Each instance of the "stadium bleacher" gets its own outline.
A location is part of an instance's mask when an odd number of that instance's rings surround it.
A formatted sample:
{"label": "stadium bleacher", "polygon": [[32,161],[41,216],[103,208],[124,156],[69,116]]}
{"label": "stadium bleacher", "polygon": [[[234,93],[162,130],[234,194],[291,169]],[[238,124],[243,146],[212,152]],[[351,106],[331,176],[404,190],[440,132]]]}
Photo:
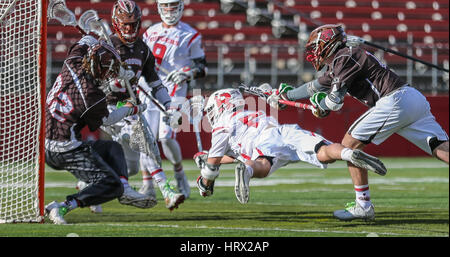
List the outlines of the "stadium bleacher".
{"label": "stadium bleacher", "polygon": [[[297,66],[302,65],[299,55],[302,45],[298,38],[305,40],[309,31],[322,24],[339,23],[345,27],[347,34],[361,37],[367,40],[405,53],[410,50],[412,56],[428,62],[436,60],[438,65],[446,64],[448,70],[449,29],[449,1],[437,0],[433,1],[421,0],[380,1],[372,0],[287,0],[281,1],[269,0],[186,0],[183,20],[198,30],[202,34],[211,76],[217,76],[220,57],[236,68],[243,67],[247,61],[257,62],[257,69],[267,67],[272,61],[270,51],[265,46],[278,48],[277,58],[282,62]],[[51,45],[51,59],[54,63],[57,71],[69,45],[81,36],[75,28],[61,26],[55,21],[48,21],[48,40]],[[114,0],[79,0],[66,2],[68,6],[78,18],[86,10],[94,8],[102,19],[109,21],[111,10]],[[138,1],[143,12],[142,30],[154,23],[160,21],[155,0]],[[273,35],[274,28],[271,24],[274,18],[274,13],[278,13],[288,30],[285,34]],[[397,69],[405,69],[406,59],[395,55],[385,54],[382,57]],[[247,10],[249,6],[257,9],[264,18],[250,26]],[[221,55],[217,49],[222,45],[236,45],[233,50]],[[442,79],[443,88],[448,93],[448,80]],[[224,8],[224,2],[229,6],[233,5],[237,8]],[[260,75],[268,76],[266,71],[262,70]],[[297,35],[302,28],[304,35]],[[294,69],[290,77],[296,77]],[[217,83],[216,79],[210,79],[211,83]],[[250,49],[247,55],[244,54],[246,48]],[[278,64],[278,69],[287,66]],[[292,52],[292,47],[298,49]],[[285,71],[279,70],[280,75]],[[306,68],[311,68],[306,64]]]}

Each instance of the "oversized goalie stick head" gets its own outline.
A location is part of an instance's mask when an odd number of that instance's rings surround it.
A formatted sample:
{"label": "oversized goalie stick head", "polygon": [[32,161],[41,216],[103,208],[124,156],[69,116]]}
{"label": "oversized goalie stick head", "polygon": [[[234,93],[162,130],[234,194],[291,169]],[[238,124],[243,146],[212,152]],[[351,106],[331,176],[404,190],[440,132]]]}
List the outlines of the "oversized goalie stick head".
{"label": "oversized goalie stick head", "polygon": [[325,60],[329,57],[339,49],[345,45],[347,38],[342,26],[338,25],[331,24],[327,24],[319,27],[315,29],[311,32],[307,43],[305,47],[305,56],[306,60],[312,64],[317,71],[321,70],[325,64]]}
{"label": "oversized goalie stick head", "polygon": [[238,111],[243,109],[245,105],[245,101],[242,95],[238,89],[222,89],[215,92],[210,96],[204,109],[210,125],[214,128],[218,123],[221,118],[227,117]]}
{"label": "oversized goalie stick head", "polygon": [[134,1],[130,0],[119,0],[114,3],[112,14],[112,25],[118,36],[124,43],[134,43],[139,35],[139,32],[141,24],[141,11],[138,5]]}
{"label": "oversized goalie stick head", "polygon": [[102,84],[107,79],[116,78],[120,71],[121,63],[121,59],[118,53],[115,48],[103,41],[98,41],[100,42],[90,47],[87,56],[85,56],[83,63],[85,70],[91,74],[97,82],[98,84]]}
{"label": "oversized goalie stick head", "polygon": [[162,20],[162,21],[168,25],[175,25],[181,18],[183,14],[184,6],[184,0],[157,0],[158,12]]}

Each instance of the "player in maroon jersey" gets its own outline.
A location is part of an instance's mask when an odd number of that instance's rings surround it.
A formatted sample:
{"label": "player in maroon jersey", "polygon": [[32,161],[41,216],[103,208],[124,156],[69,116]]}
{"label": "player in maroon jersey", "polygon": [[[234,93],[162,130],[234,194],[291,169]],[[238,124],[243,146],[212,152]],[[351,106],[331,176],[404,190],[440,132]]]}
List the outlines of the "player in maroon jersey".
{"label": "player in maroon jersey", "polygon": [[[405,138],[429,154],[449,164],[449,143],[448,135],[436,121],[430,110],[430,105],[424,96],[417,90],[409,85],[372,54],[358,46],[348,45],[346,33],[340,25],[329,24],[318,27],[311,32],[305,51],[305,56],[318,72],[327,65],[327,70],[319,78],[291,90],[279,87],[268,100],[271,106],[277,107],[278,99],[296,100],[310,97],[310,101],[316,108],[312,113],[318,117],[325,117],[332,111],[337,111],[341,109],[344,103],[344,95],[349,94],[370,108],[367,112],[360,116],[351,126],[342,141],[343,145],[352,149],[363,149],[368,143],[380,144],[395,133]],[[334,216],[341,220],[366,219],[374,219],[375,213],[370,197],[367,171],[348,163],[348,167],[353,181],[356,195],[356,201],[348,204],[347,209],[335,211]]]}
{"label": "player in maroon jersey", "polygon": [[118,53],[113,47],[90,36],[85,36],[70,48],[62,69],[46,99],[46,129],[45,152],[46,162],[50,167],[60,170],[67,170],[78,179],[88,184],[83,190],[67,196],[64,202],[52,202],[45,207],[46,214],[56,224],[65,224],[64,214],[76,208],[99,204],[118,198],[120,203],[147,209],[155,204],[150,198],[135,191],[128,184],[127,168],[122,148],[117,142],[105,140],[89,141],[83,141],[81,137],[81,130],[86,126],[93,132],[102,125],[111,125],[127,116],[132,115],[145,110],[146,105],[135,105],[128,103],[114,112],[108,113],[105,92],[110,93],[111,89],[105,81],[112,78],[122,78],[126,73]]}

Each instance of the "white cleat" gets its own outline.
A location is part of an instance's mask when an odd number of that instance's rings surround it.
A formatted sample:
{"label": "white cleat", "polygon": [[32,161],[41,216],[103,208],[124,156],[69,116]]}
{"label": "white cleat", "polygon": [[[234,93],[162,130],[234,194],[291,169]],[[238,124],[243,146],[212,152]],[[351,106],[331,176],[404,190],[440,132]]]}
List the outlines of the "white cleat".
{"label": "white cleat", "polygon": [[184,194],[176,192],[173,188],[169,183],[168,181],[167,181],[163,188],[162,193],[165,199],[166,207],[167,208],[171,211],[176,208],[178,208],[179,205],[184,202],[185,198]]}
{"label": "white cleat", "polygon": [[51,221],[55,224],[61,225],[62,224],[67,224],[67,223],[63,217],[68,211],[66,207],[65,206],[61,206],[61,204],[55,201],[52,202],[45,206],[45,213]]}
{"label": "white cleat", "polygon": [[130,187],[129,186],[124,188],[124,192],[120,198],[118,199],[121,204],[134,206],[140,208],[150,208],[154,207],[157,203],[156,199],[139,193],[134,190]]}
{"label": "white cleat", "polygon": [[177,187],[181,193],[185,196],[186,199],[189,198],[190,194],[190,186],[187,177],[184,172],[180,174],[179,172],[175,172],[174,178],[175,177],[177,183]]}
{"label": "white cleat", "polygon": [[249,195],[250,191],[249,186],[250,177],[247,171],[246,172],[246,168],[245,164],[241,163],[236,166],[235,171],[235,193],[236,197],[240,203],[244,204],[248,202],[249,200]]}
{"label": "white cleat", "polygon": [[[102,213],[102,209],[101,205],[91,205],[89,207],[92,213]],[[77,189],[81,191],[82,190],[90,184],[85,183],[85,182],[80,180],[80,181],[77,182],[76,190]]]}
{"label": "white cleat", "polygon": [[372,204],[369,208],[365,209],[356,202],[346,203],[346,208],[343,210],[338,210],[333,213],[334,217],[335,217],[340,220],[345,221],[350,221],[356,219],[362,219],[367,221],[374,220],[375,216],[374,207]]}
{"label": "white cleat", "polygon": [[383,163],[377,158],[362,151],[363,150],[355,149],[351,157],[351,161],[354,165],[359,167],[365,169],[373,171],[378,174],[383,176],[387,174],[387,170]]}

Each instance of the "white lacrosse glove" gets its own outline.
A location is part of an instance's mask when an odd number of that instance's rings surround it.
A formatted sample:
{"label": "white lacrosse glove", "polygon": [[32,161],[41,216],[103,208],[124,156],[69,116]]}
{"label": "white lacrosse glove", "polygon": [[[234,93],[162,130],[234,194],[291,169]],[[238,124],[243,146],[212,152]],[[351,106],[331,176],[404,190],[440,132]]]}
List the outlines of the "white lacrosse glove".
{"label": "white lacrosse glove", "polygon": [[205,165],[208,157],[208,151],[200,151],[202,152],[197,152],[193,157],[194,160],[198,168],[203,169]]}
{"label": "white lacrosse glove", "polygon": [[282,82],[277,90],[273,90],[271,95],[267,98],[267,103],[272,107],[278,110],[279,109],[285,109],[287,106],[284,104],[280,104],[279,101],[280,99],[287,100],[286,93],[291,90],[293,89],[293,87],[287,84],[283,83]]}
{"label": "white lacrosse glove", "polygon": [[186,66],[178,70],[175,70],[169,73],[166,80],[174,82],[176,84],[180,84],[185,81],[190,81],[194,79],[194,74],[192,70],[189,66]]}
{"label": "white lacrosse glove", "polygon": [[118,79],[126,80],[130,81],[131,79],[135,77],[135,75],[133,71],[129,69],[126,69],[121,66],[120,67],[119,73],[118,75]]}
{"label": "white lacrosse glove", "polygon": [[163,121],[169,126],[174,129],[176,129],[181,125],[182,121],[182,113],[175,109],[171,109],[167,110],[167,112],[169,114],[163,117]]}

